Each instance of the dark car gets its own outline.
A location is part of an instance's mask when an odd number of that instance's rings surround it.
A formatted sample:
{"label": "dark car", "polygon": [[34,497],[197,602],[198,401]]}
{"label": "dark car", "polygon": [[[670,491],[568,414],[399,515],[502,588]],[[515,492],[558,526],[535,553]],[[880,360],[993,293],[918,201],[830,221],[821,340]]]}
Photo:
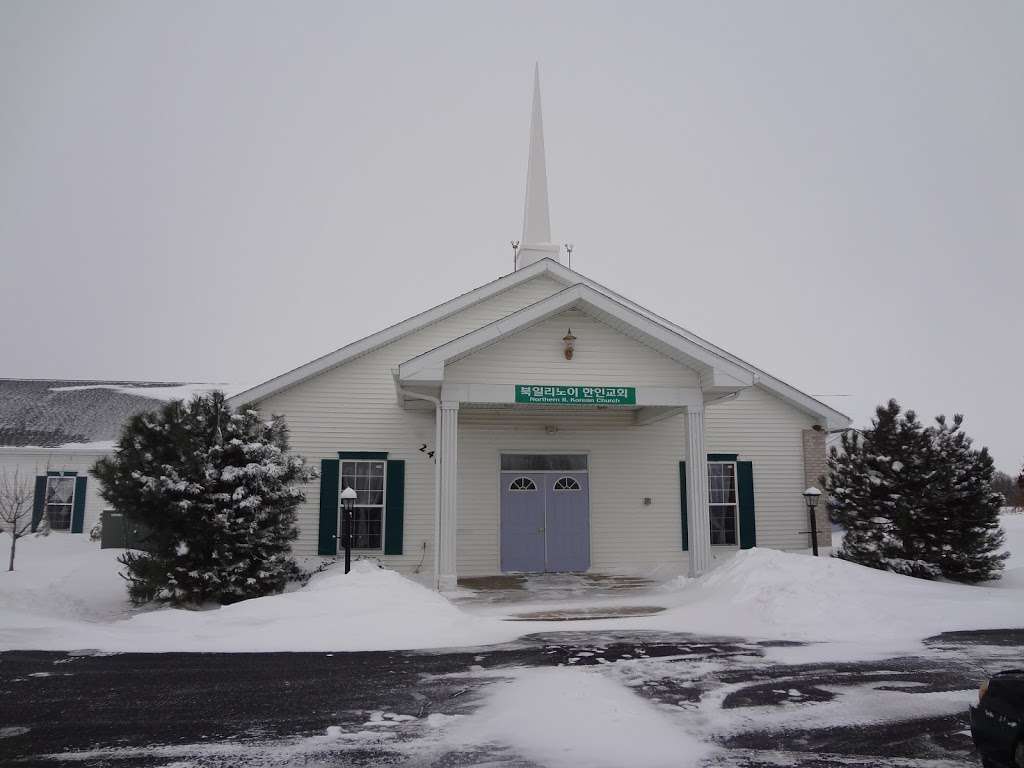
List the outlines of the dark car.
{"label": "dark car", "polygon": [[974,742],[982,757],[983,766],[1003,768],[1024,768],[1024,670],[1011,670],[998,673],[980,686],[978,705],[970,708],[971,731]]}

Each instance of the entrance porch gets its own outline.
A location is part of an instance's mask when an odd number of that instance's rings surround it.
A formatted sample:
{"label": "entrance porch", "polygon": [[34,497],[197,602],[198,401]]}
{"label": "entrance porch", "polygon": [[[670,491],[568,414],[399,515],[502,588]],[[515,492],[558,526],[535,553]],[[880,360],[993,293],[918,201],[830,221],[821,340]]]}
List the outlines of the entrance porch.
{"label": "entrance porch", "polygon": [[444,402],[441,408],[440,484],[437,589],[454,590],[459,580],[512,574],[613,573],[651,572],[666,576],[703,573],[712,562],[703,407],[690,406],[650,423],[637,424],[635,408],[565,408]]}
{"label": "entrance porch", "polygon": [[[398,403],[405,408],[435,407],[436,433],[435,588],[452,591],[460,578],[524,571],[620,571],[659,567],[699,575],[711,566],[707,457],[704,430],[704,405],[753,386],[752,373],[732,361],[586,285],[578,284],[402,363],[394,373]],[[586,461],[544,469],[539,463],[510,466],[507,456],[584,456]],[[550,381],[572,382],[556,387]]]}

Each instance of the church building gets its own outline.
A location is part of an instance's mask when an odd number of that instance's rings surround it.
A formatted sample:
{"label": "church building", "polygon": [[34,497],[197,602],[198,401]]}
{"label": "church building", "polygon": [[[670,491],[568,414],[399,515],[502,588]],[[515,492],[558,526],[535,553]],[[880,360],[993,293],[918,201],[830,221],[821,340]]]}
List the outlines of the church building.
{"label": "church building", "polygon": [[[297,556],[338,554],[342,490],[355,490],[354,550],[446,591],[460,579],[513,572],[702,573],[740,548],[760,546],[799,551],[810,547],[807,513],[801,493],[823,473],[827,431],[849,426],[850,418],[568,267],[550,229],[539,79],[535,74],[523,227],[514,271],[429,310],[231,397],[231,405],[252,404],[263,413],[286,416],[293,449],[318,466],[321,476],[307,487],[294,549]],[[821,546],[828,546],[829,527],[823,516],[818,525]]]}

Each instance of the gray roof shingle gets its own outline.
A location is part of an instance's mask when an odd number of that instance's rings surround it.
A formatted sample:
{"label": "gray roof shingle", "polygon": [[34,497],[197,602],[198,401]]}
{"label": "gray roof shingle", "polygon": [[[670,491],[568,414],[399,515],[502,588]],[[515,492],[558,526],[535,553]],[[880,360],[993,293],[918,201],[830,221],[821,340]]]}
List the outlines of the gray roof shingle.
{"label": "gray roof shingle", "polygon": [[166,401],[176,396],[187,400],[196,389],[216,389],[218,385],[154,382],[24,379],[0,379],[0,446],[19,447],[56,447],[74,443],[91,443],[116,440],[125,421],[135,414],[158,408]]}

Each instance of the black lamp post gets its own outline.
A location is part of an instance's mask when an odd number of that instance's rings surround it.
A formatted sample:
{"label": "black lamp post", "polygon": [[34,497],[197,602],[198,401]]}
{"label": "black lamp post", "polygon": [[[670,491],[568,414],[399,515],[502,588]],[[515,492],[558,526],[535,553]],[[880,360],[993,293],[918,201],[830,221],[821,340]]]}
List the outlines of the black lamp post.
{"label": "black lamp post", "polygon": [[805,490],[803,494],[808,510],[813,555],[817,557],[819,553],[818,546],[816,520],[815,510],[821,495],[821,491],[815,487],[811,486]]}
{"label": "black lamp post", "polygon": [[350,572],[353,523],[352,516],[357,494],[352,488],[347,487],[341,492],[340,496],[342,503],[343,516],[342,521],[342,540],[345,551],[345,571],[346,575]]}

